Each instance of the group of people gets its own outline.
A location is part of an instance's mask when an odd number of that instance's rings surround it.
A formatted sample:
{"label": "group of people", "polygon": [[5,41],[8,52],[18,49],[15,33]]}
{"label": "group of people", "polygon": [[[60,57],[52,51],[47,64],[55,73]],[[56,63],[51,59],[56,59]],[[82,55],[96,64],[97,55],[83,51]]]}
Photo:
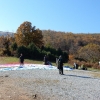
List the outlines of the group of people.
{"label": "group of people", "polygon": [[[63,60],[61,54],[58,59],[56,57],[56,63],[57,67],[59,70],[59,74],[63,75]],[[48,56],[46,54],[44,57],[44,65],[52,65],[49,60]]]}
{"label": "group of people", "polygon": [[[58,59],[56,59],[57,68],[59,69],[59,74],[63,75],[63,60],[61,54]],[[52,65],[49,60],[48,56],[46,54],[44,57],[44,65]],[[23,66],[24,64],[24,57],[22,53],[21,53],[19,58],[20,66]]]}
{"label": "group of people", "polygon": [[78,64],[74,62],[74,69],[78,69],[79,65]]}

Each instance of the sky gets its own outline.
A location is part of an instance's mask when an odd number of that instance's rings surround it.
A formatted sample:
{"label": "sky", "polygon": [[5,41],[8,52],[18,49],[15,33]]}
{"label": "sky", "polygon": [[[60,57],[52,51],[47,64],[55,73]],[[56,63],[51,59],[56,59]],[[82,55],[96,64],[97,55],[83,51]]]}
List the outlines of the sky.
{"label": "sky", "polygon": [[41,30],[51,30],[64,32],[81,33],[100,33],[100,0],[0,0],[0,31],[16,32],[16,31],[21,24],[26,21],[28,21],[32,23],[32,26],[35,26]]}

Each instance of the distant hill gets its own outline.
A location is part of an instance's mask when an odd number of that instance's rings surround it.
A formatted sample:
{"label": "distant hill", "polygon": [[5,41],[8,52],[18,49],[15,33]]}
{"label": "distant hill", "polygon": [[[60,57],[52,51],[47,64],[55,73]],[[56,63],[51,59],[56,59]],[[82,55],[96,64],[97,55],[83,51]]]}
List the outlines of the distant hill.
{"label": "distant hill", "polygon": [[6,32],[0,31],[0,36],[5,36],[9,34],[10,35],[14,34],[12,33],[14,32]]}

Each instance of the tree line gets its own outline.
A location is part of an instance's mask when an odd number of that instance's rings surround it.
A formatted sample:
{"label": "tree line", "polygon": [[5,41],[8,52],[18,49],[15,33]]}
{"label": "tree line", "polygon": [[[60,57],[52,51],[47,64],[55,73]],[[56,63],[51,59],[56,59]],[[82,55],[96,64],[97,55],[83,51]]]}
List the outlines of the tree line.
{"label": "tree line", "polygon": [[51,61],[55,61],[55,58],[59,56],[59,55],[63,55],[64,61],[66,61],[74,59],[81,61],[83,61],[91,63],[97,63],[100,59],[100,34],[98,33],[79,33],[75,33],[77,34],[70,32],[60,32],[49,30],[41,30],[37,28],[37,30],[35,26],[32,26],[32,23],[27,21],[25,21],[19,26],[16,32],[12,35],[0,36],[0,55],[3,55],[14,56],[18,57],[20,53],[24,53],[25,57],[25,58],[32,59],[43,60],[43,56],[47,54],[50,57]]}
{"label": "tree line", "polygon": [[92,34],[88,33],[87,34],[85,33],[76,33],[76,34],[69,32],[58,32],[50,30],[43,30],[42,32],[44,39],[43,37],[44,43],[44,45],[47,46],[49,45],[50,46],[57,49],[58,48],[62,48],[60,49],[66,52],[68,52],[70,60],[71,58],[76,59],[81,61],[92,62],[94,63],[99,61],[100,59],[100,34],[98,33],[93,33],[95,34],[91,33]]}
{"label": "tree line", "polygon": [[63,56],[64,62],[67,62],[68,60],[68,53],[64,51],[63,51],[59,48],[57,49],[50,46],[45,46],[44,43],[42,31],[40,29],[36,29],[36,27],[31,25],[33,24],[32,23],[27,21],[23,22],[18,28],[16,32],[12,35],[9,34],[5,36],[0,36],[0,43],[1,41],[0,48],[0,55],[3,56],[12,56],[19,57],[19,56],[22,52],[24,56],[27,60],[28,59],[43,60],[44,55],[48,55],[50,61],[55,61],[58,56],[61,55]]}

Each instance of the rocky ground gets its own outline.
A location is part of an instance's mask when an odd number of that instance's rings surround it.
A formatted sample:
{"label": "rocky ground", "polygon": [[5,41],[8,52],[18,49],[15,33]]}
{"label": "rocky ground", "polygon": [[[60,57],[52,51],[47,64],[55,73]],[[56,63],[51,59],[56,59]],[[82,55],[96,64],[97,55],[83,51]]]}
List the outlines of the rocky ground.
{"label": "rocky ground", "polygon": [[98,72],[84,71],[80,70],[64,71],[64,75],[60,75],[58,74],[58,70],[54,70],[32,69],[31,70],[27,70],[3,71],[0,72],[0,100],[100,100],[100,78],[94,75],[100,75],[100,73]]}

